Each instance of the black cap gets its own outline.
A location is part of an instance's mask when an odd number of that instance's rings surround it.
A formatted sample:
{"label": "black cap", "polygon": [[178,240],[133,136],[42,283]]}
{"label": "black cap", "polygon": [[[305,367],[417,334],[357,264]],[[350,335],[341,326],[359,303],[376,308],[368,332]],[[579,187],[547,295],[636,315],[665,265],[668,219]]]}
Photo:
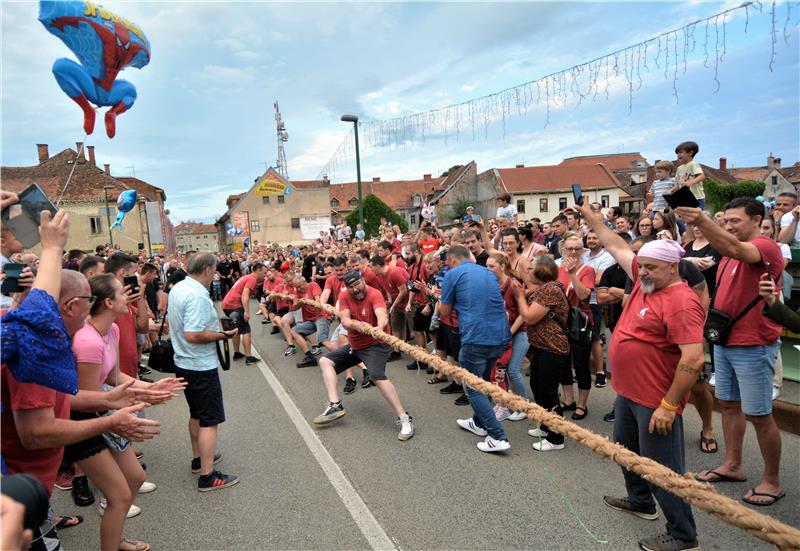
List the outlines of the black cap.
{"label": "black cap", "polygon": [[345,285],[349,286],[362,278],[361,273],[357,270],[350,270],[346,272],[343,278]]}

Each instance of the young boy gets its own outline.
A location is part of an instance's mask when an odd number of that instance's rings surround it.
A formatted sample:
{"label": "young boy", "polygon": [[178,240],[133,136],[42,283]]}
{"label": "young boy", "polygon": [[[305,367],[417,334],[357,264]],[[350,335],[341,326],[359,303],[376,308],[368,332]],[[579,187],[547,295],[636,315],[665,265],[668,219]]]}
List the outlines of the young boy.
{"label": "young boy", "polygon": [[675,185],[675,181],[672,177],[673,164],[671,161],[661,160],[656,163],[655,168],[655,179],[648,195],[648,201],[653,202],[653,214],[657,211],[662,211],[668,206],[663,196],[668,193]]}
{"label": "young boy", "polygon": [[700,204],[702,210],[705,206],[705,197],[703,183],[705,176],[699,164],[694,159],[699,150],[698,144],[691,141],[687,141],[678,145],[675,150],[679,164],[675,176],[675,185],[670,192],[675,192],[681,187],[689,187],[691,191]]}

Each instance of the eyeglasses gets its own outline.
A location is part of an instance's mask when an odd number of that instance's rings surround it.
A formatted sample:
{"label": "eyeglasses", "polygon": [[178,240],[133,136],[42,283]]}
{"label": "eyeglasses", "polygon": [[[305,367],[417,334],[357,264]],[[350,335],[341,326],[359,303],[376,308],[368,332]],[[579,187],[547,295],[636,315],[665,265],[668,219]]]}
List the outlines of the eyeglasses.
{"label": "eyeglasses", "polygon": [[88,296],[75,296],[69,299],[67,302],[77,299],[86,299],[90,305],[94,303],[97,298],[96,296],[92,295]]}
{"label": "eyeglasses", "polygon": [[581,247],[564,247],[564,250],[571,252],[578,252],[583,250],[585,248]]}

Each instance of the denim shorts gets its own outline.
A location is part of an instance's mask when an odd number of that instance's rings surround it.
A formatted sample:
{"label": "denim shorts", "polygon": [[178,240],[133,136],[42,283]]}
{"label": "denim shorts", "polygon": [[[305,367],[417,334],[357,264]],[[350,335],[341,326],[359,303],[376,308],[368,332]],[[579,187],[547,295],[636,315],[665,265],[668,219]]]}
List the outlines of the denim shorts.
{"label": "denim shorts", "polygon": [[305,337],[312,335],[316,333],[318,344],[328,340],[330,321],[323,317],[321,317],[314,321],[304,321],[293,328],[293,331],[302,336]]}
{"label": "denim shorts", "polygon": [[775,363],[780,341],[769,345],[751,346],[734,346],[726,347],[714,345],[715,375],[715,396],[721,400],[741,402],[741,409],[746,415],[757,416],[769,415],[772,411],[772,389]]}

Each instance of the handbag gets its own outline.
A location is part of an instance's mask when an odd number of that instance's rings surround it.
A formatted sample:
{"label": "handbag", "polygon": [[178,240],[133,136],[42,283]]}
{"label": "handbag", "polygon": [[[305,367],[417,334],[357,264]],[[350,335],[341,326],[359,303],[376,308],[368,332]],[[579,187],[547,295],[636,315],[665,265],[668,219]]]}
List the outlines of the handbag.
{"label": "handbag", "polygon": [[165,311],[160,327],[157,340],[151,346],[148,362],[148,367],[162,373],[175,373],[174,350],[170,339],[162,340],[162,336],[167,312]]}
{"label": "handbag", "polygon": [[[580,307],[570,305],[566,292],[559,284],[558,287],[563,293],[568,305],[568,312],[567,319],[563,320],[557,316],[553,310],[551,309],[548,315],[551,319],[555,319],[564,331],[571,346],[578,347],[586,347],[591,345],[592,333],[592,325],[590,319]],[[576,272],[579,273],[583,266]]]}

